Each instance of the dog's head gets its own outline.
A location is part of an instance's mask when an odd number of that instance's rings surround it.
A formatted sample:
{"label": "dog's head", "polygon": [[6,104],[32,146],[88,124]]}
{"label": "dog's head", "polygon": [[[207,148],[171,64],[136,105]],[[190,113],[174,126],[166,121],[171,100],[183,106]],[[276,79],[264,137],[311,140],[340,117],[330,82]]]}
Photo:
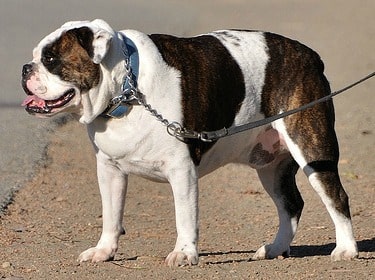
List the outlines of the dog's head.
{"label": "dog's head", "polygon": [[107,23],[101,20],[91,21],[69,22],[44,38],[33,51],[33,60],[29,63],[24,65],[22,71],[22,86],[27,95],[22,104],[29,113],[39,116],[51,116],[63,111],[75,113],[80,115],[80,122],[89,123],[104,110],[108,103],[104,100],[109,98],[105,92],[110,92],[108,88],[104,89],[102,85],[106,74],[109,70],[101,65],[105,60],[111,46],[111,42],[115,33]]}

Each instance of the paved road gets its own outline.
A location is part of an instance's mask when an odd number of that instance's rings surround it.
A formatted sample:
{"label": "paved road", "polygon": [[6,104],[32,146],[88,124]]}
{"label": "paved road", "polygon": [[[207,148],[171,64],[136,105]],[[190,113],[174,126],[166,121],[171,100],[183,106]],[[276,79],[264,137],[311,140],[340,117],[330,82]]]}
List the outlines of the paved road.
{"label": "paved road", "polygon": [[[355,2],[343,2],[338,0],[326,1],[319,3],[313,0],[307,0],[298,2],[273,0],[265,1],[232,0],[202,1],[198,0],[186,1],[139,0],[135,1],[115,0],[73,0],[55,1],[35,0],[31,1],[14,0],[0,2],[0,63],[2,69],[0,74],[0,208],[6,204],[14,190],[31,177],[37,163],[43,160],[44,151],[48,141],[50,122],[45,120],[41,121],[28,116],[19,105],[24,97],[19,84],[21,66],[30,59],[32,49],[41,38],[68,20],[104,18],[116,29],[133,28],[149,33],[163,32],[181,35],[189,35],[222,28],[241,28],[271,30],[299,40],[319,51],[326,64],[327,72],[334,89],[339,87],[375,69],[375,24],[373,14],[375,3],[371,0],[362,0],[360,6]],[[359,100],[371,100],[370,95],[374,88],[374,81],[371,81],[346,98],[337,98],[337,111],[343,121],[355,127],[360,122],[355,112],[359,111],[369,116],[360,123],[368,130],[374,132],[373,103]],[[373,148],[374,135],[365,141],[366,147]],[[352,130],[342,129],[342,137],[351,137]],[[356,156],[360,158],[361,150]]]}

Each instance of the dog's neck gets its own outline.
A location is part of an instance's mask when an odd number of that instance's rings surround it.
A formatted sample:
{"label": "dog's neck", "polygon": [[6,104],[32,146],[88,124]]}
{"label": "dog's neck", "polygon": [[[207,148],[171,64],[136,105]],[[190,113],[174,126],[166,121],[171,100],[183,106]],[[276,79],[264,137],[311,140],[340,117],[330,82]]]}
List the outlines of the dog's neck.
{"label": "dog's neck", "polygon": [[137,84],[139,69],[139,57],[137,48],[132,40],[121,33],[119,33],[122,39],[122,53],[124,58],[124,62],[125,74],[121,88],[121,93],[111,99],[107,108],[101,115],[105,117],[114,118],[120,118],[127,114],[131,106],[138,103],[136,95],[137,89]]}

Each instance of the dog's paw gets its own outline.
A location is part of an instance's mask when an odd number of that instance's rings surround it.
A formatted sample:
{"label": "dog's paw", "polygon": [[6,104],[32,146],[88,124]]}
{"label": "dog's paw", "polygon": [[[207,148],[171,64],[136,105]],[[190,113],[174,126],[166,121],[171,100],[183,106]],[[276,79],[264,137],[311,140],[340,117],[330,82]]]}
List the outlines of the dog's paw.
{"label": "dog's paw", "polygon": [[78,261],[81,262],[91,261],[92,262],[101,262],[113,260],[115,253],[115,251],[110,249],[99,248],[93,247],[81,253],[78,258]]}
{"label": "dog's paw", "polygon": [[194,265],[198,264],[198,256],[197,252],[188,252],[176,251],[172,251],[167,257],[165,261],[166,264],[170,267],[182,266],[189,265]]}
{"label": "dog's paw", "polygon": [[279,257],[285,257],[283,258],[289,257],[290,252],[290,248],[288,247],[289,248],[285,250],[281,250],[277,248],[271,244],[267,245],[265,245],[259,248],[254,255],[253,254],[252,260],[256,260],[271,259]]}
{"label": "dog's paw", "polygon": [[337,247],[332,251],[331,256],[331,260],[334,261],[350,260],[354,259],[358,257],[358,252],[357,248],[347,249],[339,248]]}

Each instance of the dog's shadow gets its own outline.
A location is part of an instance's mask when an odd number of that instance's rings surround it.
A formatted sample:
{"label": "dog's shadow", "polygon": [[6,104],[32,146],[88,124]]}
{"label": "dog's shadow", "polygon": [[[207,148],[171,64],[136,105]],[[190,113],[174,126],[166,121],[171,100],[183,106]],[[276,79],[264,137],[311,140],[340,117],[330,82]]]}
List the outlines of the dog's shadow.
{"label": "dog's shadow", "polygon": [[[255,251],[227,251],[225,252],[202,252],[198,255],[201,259],[200,261],[203,261],[203,263],[208,264],[219,264],[234,263],[247,262],[249,261],[249,257],[247,257],[243,258],[243,255],[251,255],[255,253]],[[215,261],[211,261],[207,260],[207,261],[203,260],[201,260],[207,257],[209,258],[212,257],[219,257],[223,258],[225,256],[226,260]],[[237,256],[241,254],[241,258]]]}
{"label": "dog's shadow", "polygon": [[[299,258],[317,256],[329,256],[335,246],[335,242],[323,245],[309,245],[291,246],[290,257],[295,258]],[[202,261],[206,264],[219,264],[234,263],[247,262],[251,261],[251,257],[244,258],[243,255],[251,255],[255,253],[255,251],[229,251],[225,252],[204,252],[199,254],[200,257],[221,256],[227,256],[226,260],[214,261]],[[375,252],[375,238],[363,240],[357,242],[359,252]],[[373,257],[368,257],[371,259],[375,259],[374,255]],[[236,256],[241,255],[241,258]]]}
{"label": "dog's shadow", "polygon": [[[251,256],[256,252],[251,250],[232,250],[234,251],[212,252],[202,252],[199,254],[200,258],[200,262],[209,265],[215,265],[233,263],[251,262]],[[300,258],[316,256],[329,256],[335,246],[335,242],[323,245],[309,245],[291,246],[291,250],[290,255],[291,258]],[[375,252],[375,237],[371,239],[363,240],[357,242],[359,252]],[[111,263],[117,264],[117,262],[132,261],[137,261],[139,258],[139,256],[135,256],[131,257],[126,257],[117,259]],[[152,259],[156,259],[161,262],[165,259],[161,257],[151,258]],[[359,257],[365,259],[375,259],[375,255],[370,257]],[[215,260],[216,257],[219,260]]]}
{"label": "dog's shadow", "polygon": [[[317,256],[322,255],[320,256],[330,255],[330,254],[335,247],[335,243],[328,243],[330,244],[320,245],[307,245],[295,246],[291,246],[291,256],[297,258],[307,257],[312,256]],[[359,252],[375,252],[375,238],[371,238],[373,239],[369,239],[358,241],[357,244]]]}

